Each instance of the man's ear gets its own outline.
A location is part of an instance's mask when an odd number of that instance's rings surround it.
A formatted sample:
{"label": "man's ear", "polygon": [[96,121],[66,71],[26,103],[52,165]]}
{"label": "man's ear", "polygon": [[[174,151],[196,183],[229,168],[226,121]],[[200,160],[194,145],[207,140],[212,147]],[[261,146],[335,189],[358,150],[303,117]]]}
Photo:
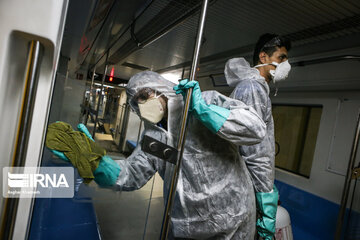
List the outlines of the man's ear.
{"label": "man's ear", "polygon": [[261,63],[262,64],[266,63],[266,58],[267,54],[263,51],[259,53],[259,60]]}

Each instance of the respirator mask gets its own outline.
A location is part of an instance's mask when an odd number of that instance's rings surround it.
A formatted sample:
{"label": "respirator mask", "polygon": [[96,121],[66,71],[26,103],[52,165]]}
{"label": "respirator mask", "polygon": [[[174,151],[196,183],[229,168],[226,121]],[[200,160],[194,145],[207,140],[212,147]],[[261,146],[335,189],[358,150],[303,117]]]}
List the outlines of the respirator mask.
{"label": "respirator mask", "polygon": [[276,69],[274,70],[270,70],[269,72],[271,76],[274,83],[276,83],[285,80],[288,76],[289,73],[291,69],[291,66],[287,59],[286,61],[279,63],[275,62],[262,64],[254,66],[257,67],[255,68],[268,65],[272,65],[276,67]]}
{"label": "respirator mask", "polygon": [[161,102],[159,98],[164,94],[160,94],[159,96],[152,97],[142,102],[138,102],[138,105],[141,117],[149,121],[150,122],[155,124],[161,121],[162,118],[164,117],[165,111]]}

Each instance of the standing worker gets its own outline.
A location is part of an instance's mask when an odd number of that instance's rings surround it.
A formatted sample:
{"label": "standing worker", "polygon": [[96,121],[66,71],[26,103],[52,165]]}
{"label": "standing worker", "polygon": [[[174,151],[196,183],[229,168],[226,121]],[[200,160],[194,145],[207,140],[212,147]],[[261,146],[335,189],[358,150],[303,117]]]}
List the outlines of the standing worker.
{"label": "standing worker", "polygon": [[271,34],[267,33],[262,35],[257,42],[254,50],[253,61],[254,65],[253,69],[248,62],[243,58],[237,58],[231,59],[226,63],[225,70],[225,75],[228,85],[235,87],[230,97],[241,101],[254,108],[259,115],[266,124],[266,134],[264,139],[258,144],[248,146],[242,145],[239,148],[240,154],[245,161],[251,176],[256,196],[258,214],[258,218],[256,224],[258,233],[263,239],[270,240],[273,238],[275,231],[276,213],[278,200],[278,192],[274,184],[275,166],[274,162],[275,158],[274,125],[273,121],[271,101],[269,95],[270,90],[268,84],[272,81],[275,83],[277,92],[277,83],[282,80],[286,79],[291,68],[288,62],[288,52],[291,47],[290,42],[275,34]]}
{"label": "standing worker", "polygon": [[[254,109],[240,101],[226,97],[215,91],[207,91],[202,93],[197,82],[193,81],[182,80],[177,86],[154,72],[146,71],[134,75],[129,81],[126,88],[128,99],[131,107],[144,121],[144,130],[141,143],[146,135],[174,148],[177,143],[184,101],[183,96],[188,88],[193,88],[183,158],[171,215],[171,230],[169,234],[169,239],[216,239],[253,240],[255,232],[256,209],[254,193],[249,173],[238,151],[238,146],[260,143],[265,135],[265,124]],[[126,160],[113,161],[100,154],[107,154],[100,151],[92,155],[102,157],[99,164],[92,163],[94,179],[99,185],[112,186],[116,190],[130,191],[138,189],[145,185],[157,171],[164,180],[164,199],[169,192],[169,185],[173,173],[174,165],[153,155],[143,151],[140,143]],[[50,143],[59,139],[55,136],[46,141]],[[55,152],[59,157],[63,152]]]}

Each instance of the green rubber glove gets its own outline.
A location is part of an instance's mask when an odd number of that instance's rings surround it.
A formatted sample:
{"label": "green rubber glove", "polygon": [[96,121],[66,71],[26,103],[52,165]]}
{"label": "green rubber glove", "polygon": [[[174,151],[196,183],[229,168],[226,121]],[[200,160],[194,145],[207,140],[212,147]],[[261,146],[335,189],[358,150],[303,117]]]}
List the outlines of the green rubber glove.
{"label": "green rubber glove", "polygon": [[[110,186],[114,185],[121,170],[120,166],[113,161],[111,157],[110,157],[106,155],[101,158],[101,159],[97,168],[93,173],[94,175],[94,181],[101,186]],[[94,142],[95,142],[90,133],[84,124],[78,124],[77,129],[82,132],[90,139]],[[56,156],[63,160],[70,162],[70,160],[66,157],[64,153],[59,151],[50,149],[51,152]]]}
{"label": "green rubber glove", "polygon": [[275,185],[273,191],[268,193],[258,192],[254,195],[256,195],[257,208],[260,215],[261,216],[257,219],[257,223],[256,223],[258,235],[262,237],[265,240],[272,240],[274,236],[275,232],[276,216],[278,201],[278,191]]}
{"label": "green rubber glove", "polygon": [[231,110],[224,108],[210,104],[211,105],[206,104],[206,103],[202,97],[201,91],[199,85],[197,81],[189,81],[186,79],[181,80],[179,84],[173,88],[176,92],[176,94],[182,94],[184,97],[188,88],[193,88],[191,101],[189,111],[194,112],[196,118],[200,120],[204,125],[214,133],[217,133],[229,116]]}
{"label": "green rubber glove", "polygon": [[93,173],[94,175],[94,181],[100,186],[101,186],[105,187],[114,185],[120,173],[121,169],[119,165],[110,157],[106,155],[101,158],[98,167]]}

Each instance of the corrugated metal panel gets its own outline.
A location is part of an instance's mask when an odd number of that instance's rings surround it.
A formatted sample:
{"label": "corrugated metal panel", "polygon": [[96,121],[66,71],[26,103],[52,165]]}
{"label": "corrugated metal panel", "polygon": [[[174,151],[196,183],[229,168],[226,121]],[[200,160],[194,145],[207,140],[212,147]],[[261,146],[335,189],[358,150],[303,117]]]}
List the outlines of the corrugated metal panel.
{"label": "corrugated metal panel", "polygon": [[194,45],[196,34],[196,30],[194,26],[197,22],[197,17],[195,16],[187,21],[182,25],[171,32],[162,38],[157,40],[150,45],[145,48],[130,55],[125,61],[147,66],[153,69],[157,69],[166,67],[170,65],[175,65],[180,63],[192,57],[193,50],[192,48]]}
{"label": "corrugated metal panel", "polygon": [[121,61],[141,45],[145,45],[152,41],[152,38],[157,35],[162,33],[166,29],[172,26],[172,24],[175,24],[188,14],[197,9],[198,9],[202,2],[198,0],[182,0],[180,1],[169,1],[165,8],[160,11],[157,15],[145,24],[142,28],[135,31],[131,39],[130,39],[113,54],[109,57],[109,61],[118,63],[117,62]]}
{"label": "corrugated metal panel", "polygon": [[[352,3],[347,3],[346,8],[340,4],[344,1],[282,1],[278,0],[264,3],[263,1],[229,1],[220,1],[209,10],[208,18],[205,35],[210,35],[215,38],[212,45],[207,48],[204,55],[208,55],[240,46],[244,46],[255,42],[258,36],[266,32],[274,32],[283,35],[290,35],[295,44],[298,39],[300,40],[336,31],[340,31],[343,28],[350,28],[351,23],[358,26],[357,15],[360,15],[360,8],[355,5],[349,5]],[[317,26],[327,27],[327,32],[321,32],[314,28],[310,35],[310,29]],[[232,39],[233,44],[229,43],[224,38]],[[338,26],[335,25],[340,23],[341,20],[345,24]],[[330,22],[337,22],[331,26]],[[313,40],[322,40],[320,38]]]}
{"label": "corrugated metal panel", "polygon": [[[106,51],[121,35],[132,20],[134,13],[139,7],[143,7],[145,1],[141,0],[134,0],[130,2],[132,3],[121,1],[115,1],[111,11],[105,19],[106,19],[101,28],[99,25],[99,30],[95,32],[96,36],[94,36],[95,43],[89,44],[89,48],[86,52],[86,57],[78,55],[77,61],[86,67],[87,65],[91,64],[91,65],[98,61],[104,55]],[[81,36],[83,42],[90,41],[86,35]],[[69,22],[68,24],[71,30],[73,22]],[[98,8],[101,9],[102,7],[99,2]],[[71,49],[71,51],[76,51],[77,53],[78,49]],[[81,3],[78,8],[82,10]],[[73,14],[78,13],[79,10],[73,12]],[[81,35],[81,32],[76,33]],[[78,18],[73,16],[76,20]]]}
{"label": "corrugated metal panel", "polygon": [[[249,52],[259,36],[266,32],[274,32],[285,36],[292,40],[294,46],[314,43],[360,32],[360,1],[336,1],[318,0],[288,1],[280,0],[266,1],[256,0],[250,1],[228,0],[218,0],[210,6],[207,15],[207,19],[204,36],[206,40],[201,51],[201,56],[205,57],[226,52],[237,51]],[[183,63],[191,60],[198,20],[198,16],[193,16],[155,42],[143,49],[132,54],[123,61],[140,65],[156,70]],[[168,14],[177,14],[173,12]]]}

